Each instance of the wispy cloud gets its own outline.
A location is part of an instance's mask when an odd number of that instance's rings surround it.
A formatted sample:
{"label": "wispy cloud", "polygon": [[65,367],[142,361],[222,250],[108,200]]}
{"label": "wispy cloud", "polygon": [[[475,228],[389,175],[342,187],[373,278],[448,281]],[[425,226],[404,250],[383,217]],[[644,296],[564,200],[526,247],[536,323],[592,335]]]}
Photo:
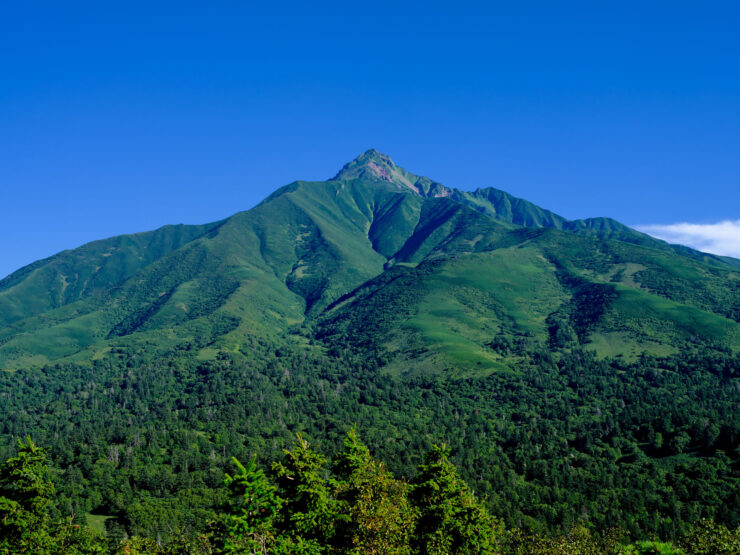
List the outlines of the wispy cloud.
{"label": "wispy cloud", "polygon": [[678,223],[667,225],[648,225],[634,226],[640,231],[671,243],[682,244],[704,252],[740,258],[740,220],[733,221],[729,220],[711,224]]}

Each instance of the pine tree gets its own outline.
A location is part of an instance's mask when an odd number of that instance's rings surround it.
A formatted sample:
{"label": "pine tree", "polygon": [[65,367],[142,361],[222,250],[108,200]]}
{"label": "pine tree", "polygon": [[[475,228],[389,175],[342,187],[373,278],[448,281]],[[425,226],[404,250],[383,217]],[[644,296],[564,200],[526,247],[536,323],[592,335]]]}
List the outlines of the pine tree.
{"label": "pine tree", "polygon": [[497,520],[491,517],[482,505],[477,501],[467,485],[459,476],[454,466],[449,460],[449,451],[444,445],[436,446],[436,444],[419,467],[419,474],[413,483],[411,499],[419,512],[419,516],[414,541],[416,547],[420,553],[432,555],[454,553],[464,555],[479,555],[497,552],[497,538],[500,534],[501,526]]}
{"label": "pine tree", "polygon": [[272,485],[262,470],[257,468],[255,454],[246,467],[235,458],[231,459],[240,471],[233,476],[227,474],[224,482],[231,494],[231,512],[226,519],[225,526],[227,531],[224,547],[226,553],[252,551],[258,553],[266,552],[273,539],[273,520],[283,501],[278,497],[275,486]]}
{"label": "pine tree", "polygon": [[410,541],[415,523],[415,511],[411,506],[407,496],[409,487],[406,483],[396,479],[383,463],[372,458],[368,449],[360,440],[354,428],[348,432],[344,442],[344,449],[335,457],[334,472],[340,481],[337,487],[337,497],[343,504],[341,517],[337,527],[341,546],[351,553],[384,554],[410,554]]}

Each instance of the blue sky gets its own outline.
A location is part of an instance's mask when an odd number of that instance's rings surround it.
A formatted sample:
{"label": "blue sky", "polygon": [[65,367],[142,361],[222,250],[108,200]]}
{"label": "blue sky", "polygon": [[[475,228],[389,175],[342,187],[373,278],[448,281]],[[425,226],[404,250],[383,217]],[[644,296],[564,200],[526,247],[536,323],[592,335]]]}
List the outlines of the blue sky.
{"label": "blue sky", "polygon": [[696,224],[681,240],[686,243],[720,228],[724,250],[740,246],[740,13],[736,3],[576,2],[437,3],[433,2],[176,2],[72,2],[5,2],[0,9],[0,189],[3,209],[0,221],[0,275],[4,275],[29,262],[98,238],[151,229],[170,223],[203,223],[249,208],[276,188],[296,179],[326,179],[366,148],[377,148],[411,171],[464,190],[493,185],[569,217],[610,216],[630,225],[652,225],[652,234],[670,233],[669,224]]}

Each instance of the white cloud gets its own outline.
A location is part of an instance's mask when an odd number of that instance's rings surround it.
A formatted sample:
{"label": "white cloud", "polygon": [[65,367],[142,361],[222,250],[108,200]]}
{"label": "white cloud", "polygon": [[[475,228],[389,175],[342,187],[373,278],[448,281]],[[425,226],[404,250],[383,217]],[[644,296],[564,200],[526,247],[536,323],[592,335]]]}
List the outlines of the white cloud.
{"label": "white cloud", "polygon": [[637,230],[668,242],[685,245],[704,252],[740,258],[740,220],[734,221],[724,221],[712,224],[679,223],[667,225],[650,225],[634,226]]}

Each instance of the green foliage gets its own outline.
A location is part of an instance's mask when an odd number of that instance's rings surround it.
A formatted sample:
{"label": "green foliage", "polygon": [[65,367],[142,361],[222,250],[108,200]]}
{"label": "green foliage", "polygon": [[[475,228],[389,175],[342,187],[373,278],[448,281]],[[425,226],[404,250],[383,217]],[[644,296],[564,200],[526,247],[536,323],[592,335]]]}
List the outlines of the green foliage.
{"label": "green foliage", "polygon": [[[516,555],[621,555],[654,554],[671,555],[734,554],[740,552],[740,528],[732,532],[725,527],[708,520],[697,521],[680,541],[681,548],[670,542],[643,540],[629,543],[623,530],[611,529],[596,533],[580,523],[566,533],[549,536],[518,529],[507,530],[487,513],[458,475],[445,446],[433,446],[426,456],[411,487],[395,477],[382,463],[374,459],[354,428],[345,435],[343,449],[334,456],[333,477],[320,478],[325,460],[299,435],[292,449],[284,451],[283,461],[274,464],[275,478],[283,484],[278,490],[257,466],[254,457],[246,467],[234,459],[238,472],[223,481],[230,500],[229,509],[211,529],[192,536],[181,530],[169,541],[137,536],[124,538],[109,545],[86,527],[47,517],[51,501],[39,503],[38,496],[54,494],[44,477],[47,473],[43,452],[29,440],[19,445],[19,456],[8,459],[3,467],[5,491],[22,492],[46,516],[34,536],[3,538],[0,553],[81,554],[107,554],[211,555],[217,553],[287,554],[395,554],[421,555],[456,553],[500,553]],[[308,536],[307,521],[332,523],[337,533]],[[302,511],[296,520],[277,495],[294,495],[293,506]],[[288,482],[297,479],[310,487],[296,487]]]}
{"label": "green foliage", "polygon": [[411,506],[408,496],[408,484],[396,479],[383,463],[374,459],[354,428],[345,437],[343,450],[334,458],[334,472],[337,478],[336,496],[342,503],[337,525],[338,544],[344,547],[348,553],[358,553],[400,555],[410,553],[410,540],[416,524],[417,509]]}
{"label": "green foliage", "polygon": [[[79,517],[91,513],[105,519],[111,535],[170,538],[199,533],[227,501],[223,471],[232,469],[231,455],[245,461],[258,452],[261,460],[277,460],[296,431],[321,439],[328,454],[342,449],[341,429],[355,420],[371,452],[398,476],[411,477],[431,443],[448,443],[460,474],[481,497],[490,513],[504,518],[508,526],[552,534],[565,532],[584,519],[595,532],[619,525],[635,539],[680,537],[696,519],[707,517],[734,529],[740,522],[740,478],[734,462],[740,429],[737,408],[738,355],[689,346],[680,356],[658,359],[646,356],[636,362],[596,360],[592,354],[578,350],[557,360],[545,350],[523,359],[516,371],[458,380],[404,379],[380,373],[375,361],[360,358],[347,348],[330,357],[308,344],[245,343],[242,353],[222,354],[217,360],[202,362],[186,347],[166,366],[151,358],[146,349],[117,352],[90,367],[61,365],[47,370],[0,374],[0,389],[16,393],[3,399],[6,415],[1,424],[0,459],[16,455],[5,446],[31,432],[50,450],[60,514]],[[692,439],[680,455],[673,454],[670,441],[683,431]]]}
{"label": "green foliage", "polygon": [[299,433],[292,448],[284,450],[284,456],[282,461],[274,463],[272,468],[277,480],[281,496],[284,500],[284,508],[281,512],[282,519],[278,527],[289,532],[289,538],[298,545],[306,545],[300,549],[313,549],[312,545],[328,545],[335,533],[334,523],[338,512],[337,500],[331,495],[332,485],[325,476],[325,457],[313,450],[304,438]]}
{"label": "green foliage", "polygon": [[519,529],[507,531],[504,541],[505,546],[504,553],[509,553],[513,555],[600,555],[621,553],[626,549],[625,553],[631,553],[632,547],[624,545],[619,531],[613,529],[608,531],[601,537],[595,536],[589,529],[582,525],[577,525],[570,529],[567,533],[548,537],[542,535],[527,533]]}
{"label": "green foliage", "polygon": [[225,484],[229,492],[231,501],[231,512],[226,521],[227,537],[225,544],[225,552],[242,552],[246,549],[260,550],[269,543],[272,531],[273,520],[282,502],[276,493],[276,489],[268,480],[262,471],[256,467],[256,454],[245,468],[235,457],[231,459],[240,471],[232,477],[228,473],[225,478]]}
{"label": "green foliage", "polygon": [[618,552],[625,555],[640,554],[675,555],[685,555],[684,551],[669,543],[653,541],[641,541],[624,547],[624,548]]}
{"label": "green foliage", "polygon": [[115,552],[116,555],[140,555],[151,554],[156,555],[163,554],[165,551],[155,540],[150,538],[133,537],[122,541]]}
{"label": "green foliage", "polygon": [[52,542],[49,536],[50,521],[49,508],[54,492],[54,486],[49,477],[46,454],[43,449],[37,447],[29,437],[25,442],[18,441],[18,451],[16,456],[8,459],[0,469],[0,539],[0,549],[29,552],[49,550]]}
{"label": "green foliage", "polygon": [[492,553],[496,551],[500,525],[496,520],[490,517],[484,507],[477,501],[465,482],[459,477],[455,468],[448,459],[449,450],[443,445],[434,447],[419,468],[419,476],[413,481],[412,499],[419,512],[415,538],[415,544],[421,553],[435,554],[458,553],[463,554]]}
{"label": "green foliage", "polygon": [[[115,555],[212,555],[226,552],[215,545],[212,539],[213,534],[200,534],[194,537],[180,536],[163,543],[152,538],[148,538],[137,536],[123,539],[112,548],[107,549],[103,552]],[[239,553],[248,553],[243,550]]]}
{"label": "green foliage", "polygon": [[50,510],[55,491],[54,486],[50,479],[46,453],[29,438],[24,442],[19,441],[17,455],[6,460],[0,469],[0,553],[58,554],[97,553],[105,553],[105,544],[89,530],[67,520],[55,521],[51,519]]}
{"label": "green foliage", "polygon": [[713,522],[709,520],[700,520],[693,525],[688,533],[683,539],[681,543],[688,553],[692,555],[730,555],[740,553],[740,526],[733,531],[728,530],[725,526]]}

